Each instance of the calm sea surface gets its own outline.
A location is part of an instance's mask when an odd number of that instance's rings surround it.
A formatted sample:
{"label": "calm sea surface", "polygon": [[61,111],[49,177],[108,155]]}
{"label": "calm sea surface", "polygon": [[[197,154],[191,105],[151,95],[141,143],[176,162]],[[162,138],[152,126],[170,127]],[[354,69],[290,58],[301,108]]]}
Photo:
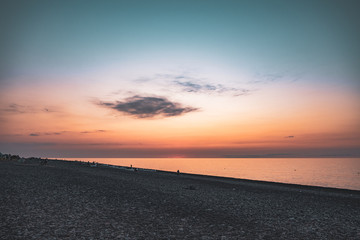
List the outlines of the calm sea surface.
{"label": "calm sea surface", "polygon": [[68,160],[93,161],[101,163],[123,166],[128,166],[132,165],[133,167],[173,171],[181,170],[180,172],[229,177],[255,180],[259,180],[317,186],[341,188],[347,189],[360,190],[360,158],[65,158]]}

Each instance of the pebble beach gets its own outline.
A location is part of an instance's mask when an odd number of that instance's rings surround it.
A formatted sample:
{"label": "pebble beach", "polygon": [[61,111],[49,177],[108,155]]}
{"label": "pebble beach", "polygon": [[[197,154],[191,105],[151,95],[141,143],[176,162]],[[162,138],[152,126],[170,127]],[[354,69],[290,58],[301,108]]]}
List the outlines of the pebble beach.
{"label": "pebble beach", "polygon": [[0,162],[0,239],[222,239],[360,239],[360,191],[305,186],[255,181],[159,171],[140,170],[103,165],[91,166],[85,163],[73,161],[50,160],[43,166],[36,160],[28,160],[23,162],[6,160]]}

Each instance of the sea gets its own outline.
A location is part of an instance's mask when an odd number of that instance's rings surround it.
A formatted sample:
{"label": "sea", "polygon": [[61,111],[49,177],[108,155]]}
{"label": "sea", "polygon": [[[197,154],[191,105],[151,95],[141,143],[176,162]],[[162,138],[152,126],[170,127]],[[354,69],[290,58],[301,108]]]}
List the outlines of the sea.
{"label": "sea", "polygon": [[356,190],[360,190],[360,158],[66,158],[63,160],[74,160],[95,162],[120,166],[171,171],[176,172],[178,169],[180,172],[245,179],[297,184],[315,186],[338,188]]}

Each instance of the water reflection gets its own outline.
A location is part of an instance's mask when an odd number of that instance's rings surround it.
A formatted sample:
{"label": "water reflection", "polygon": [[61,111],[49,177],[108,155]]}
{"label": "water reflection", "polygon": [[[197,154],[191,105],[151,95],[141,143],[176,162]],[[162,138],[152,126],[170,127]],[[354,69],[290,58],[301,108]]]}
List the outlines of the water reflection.
{"label": "water reflection", "polygon": [[299,184],[360,190],[360,158],[251,158],[155,158],[77,158],[77,160],[88,161],[96,161],[102,163],[124,166],[128,166],[132,165],[134,167],[174,171],[180,170],[180,172],[229,177],[248,179],[269,181]]}

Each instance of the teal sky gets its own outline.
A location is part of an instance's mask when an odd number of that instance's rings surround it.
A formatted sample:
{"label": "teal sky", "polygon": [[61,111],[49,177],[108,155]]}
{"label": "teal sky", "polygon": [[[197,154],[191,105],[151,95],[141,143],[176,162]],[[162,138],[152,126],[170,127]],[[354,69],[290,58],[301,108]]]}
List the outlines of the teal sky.
{"label": "teal sky", "polygon": [[[359,27],[358,1],[320,1],[315,1],[7,1],[3,2],[1,13],[1,27],[2,31],[1,46],[2,57],[1,64],[2,73],[1,80],[5,81],[18,76],[68,75],[79,74],[93,69],[130,61],[172,61],[180,65],[190,62],[200,62],[206,59],[216,64],[222,64],[254,74],[280,74],[290,73],[298,76],[306,74],[318,74],[343,77],[348,83],[355,82],[358,78],[360,32]],[[332,80],[324,77],[321,81]]]}

